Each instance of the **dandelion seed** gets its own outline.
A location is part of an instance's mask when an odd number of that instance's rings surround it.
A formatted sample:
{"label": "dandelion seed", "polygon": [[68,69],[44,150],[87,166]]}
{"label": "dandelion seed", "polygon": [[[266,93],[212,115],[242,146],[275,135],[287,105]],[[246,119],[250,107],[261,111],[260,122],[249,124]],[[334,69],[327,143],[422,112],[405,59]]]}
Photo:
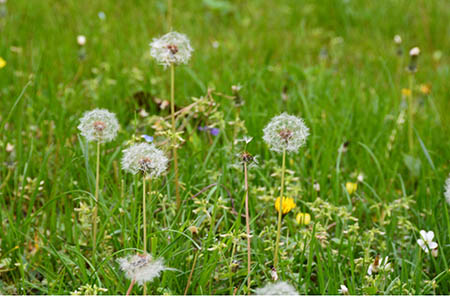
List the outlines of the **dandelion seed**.
{"label": "dandelion seed", "polygon": [[339,293],[345,295],[349,295],[349,291],[347,287],[344,285],[340,285],[340,289],[338,291]]}
{"label": "dandelion seed", "polygon": [[281,281],[274,283],[270,283],[265,286],[262,288],[256,289],[256,294],[259,295],[289,295],[299,295],[295,288],[286,282],[282,281]]}
{"label": "dandelion seed", "polygon": [[270,149],[276,152],[283,152],[284,149],[288,152],[296,152],[304,145],[309,134],[309,130],[306,126],[303,119],[285,113],[274,117],[264,129],[264,141],[269,145]]}
{"label": "dandelion seed", "polygon": [[347,182],[346,185],[346,189],[349,195],[352,195],[357,189],[357,183]]}
{"label": "dandelion seed", "polygon": [[119,128],[119,124],[115,115],[107,110],[103,109],[94,109],[94,110],[86,112],[80,120],[80,124],[77,128],[81,131],[81,135],[85,137],[89,141],[95,141],[101,143],[109,142],[113,140],[117,135]]}
{"label": "dandelion seed", "polygon": [[168,159],[162,151],[156,148],[153,144],[143,143],[138,143],[122,151],[124,154],[121,163],[122,169],[132,174],[141,173],[151,178],[160,176],[167,168]]}
{"label": "dandelion seed", "polygon": [[444,193],[447,203],[450,204],[450,174],[446,181],[445,186],[445,193]]}
{"label": "dandelion seed", "polygon": [[311,221],[311,217],[309,213],[298,213],[296,217],[296,220],[298,224],[303,225],[309,225],[310,221]]}
{"label": "dandelion seed", "polygon": [[191,57],[193,49],[187,36],[183,34],[176,32],[171,32],[166,34],[160,38],[154,38],[150,45],[151,49],[150,53],[153,58],[162,66],[167,67],[174,63],[175,65],[182,64],[187,64]]}
{"label": "dandelion seed", "polygon": [[431,250],[437,249],[438,245],[437,243],[433,241],[434,236],[434,232],[433,231],[429,231],[427,232],[423,230],[420,231],[421,239],[420,239],[417,240],[418,245],[427,253],[429,253],[431,248]]}
{"label": "dandelion seed", "polygon": [[163,265],[163,259],[155,259],[149,254],[138,254],[127,257],[118,259],[117,261],[120,265],[120,269],[125,272],[125,276],[129,279],[136,282],[141,285],[142,285],[146,282],[152,281],[155,278],[159,277],[162,271],[169,269]]}
{"label": "dandelion seed", "polygon": [[83,35],[78,35],[77,37],[77,41],[78,45],[83,46],[85,45],[86,41],[86,37]]}
{"label": "dandelion seed", "polygon": [[[296,207],[296,205],[293,198],[284,197],[284,195],[281,203],[282,207],[282,214],[284,215],[288,213],[294,208]],[[275,205],[275,209],[279,212],[280,201],[280,197],[279,196],[276,200]]]}
{"label": "dandelion seed", "polygon": [[7,63],[1,56],[0,58],[0,69],[4,68],[7,64]]}

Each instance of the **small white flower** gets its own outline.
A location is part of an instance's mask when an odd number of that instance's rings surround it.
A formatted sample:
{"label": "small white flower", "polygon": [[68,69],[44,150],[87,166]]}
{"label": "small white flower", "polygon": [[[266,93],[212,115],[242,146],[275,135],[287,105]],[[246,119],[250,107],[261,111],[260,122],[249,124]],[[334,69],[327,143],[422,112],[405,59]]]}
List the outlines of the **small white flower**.
{"label": "small white flower", "polygon": [[437,249],[438,245],[437,243],[433,241],[434,236],[434,232],[433,231],[429,231],[427,232],[423,230],[420,231],[421,239],[420,239],[417,240],[418,245],[427,253],[429,253],[430,248],[432,250]]}
{"label": "small white flower", "polygon": [[445,188],[445,193],[444,193],[447,203],[450,204],[450,174],[446,181]]}
{"label": "small white flower", "polygon": [[165,67],[169,66],[172,64],[178,65],[179,64],[186,64],[190,60],[193,49],[187,36],[183,34],[176,32],[170,32],[159,38],[154,38],[150,45],[151,48],[150,53],[152,57],[156,59],[157,62]]}
{"label": "small white flower", "polygon": [[394,37],[394,41],[396,44],[400,44],[402,43],[402,39],[400,35],[395,35]]}
{"label": "small white flower", "polygon": [[237,85],[232,85],[231,87],[232,91],[236,93],[237,92],[239,92],[242,88],[243,87],[239,84]]}
{"label": "small white flower", "polygon": [[357,177],[357,179],[359,182],[363,182],[364,178],[364,176],[361,172]]}
{"label": "small white flower", "polygon": [[320,192],[320,184],[317,182],[316,181],[313,185],[313,187],[316,192]]}
{"label": "small white flower", "polygon": [[77,41],[78,45],[83,46],[85,45],[86,41],[86,37],[83,35],[78,35],[77,37]]}
{"label": "small white flower", "polygon": [[417,47],[415,47],[411,49],[409,53],[411,57],[412,56],[418,56],[420,53],[420,49]]}
{"label": "small white flower", "polygon": [[128,172],[133,174],[142,173],[150,177],[158,177],[166,170],[167,166],[168,160],[164,153],[160,150],[156,148],[153,144],[145,143],[138,143],[122,151],[124,154],[121,161],[122,169]]}
{"label": "small white flower", "polygon": [[263,130],[264,134],[263,139],[269,145],[270,149],[276,152],[283,152],[284,149],[288,152],[297,152],[300,147],[304,145],[309,134],[309,128],[305,124],[303,119],[295,116],[289,115],[283,112],[280,116],[275,116]]}
{"label": "small white flower", "polygon": [[103,21],[104,20],[106,19],[106,14],[102,11],[101,10],[98,14],[99,19]]}
{"label": "small white flower", "polygon": [[274,283],[270,283],[261,288],[256,289],[256,294],[259,295],[289,295],[299,295],[295,288],[286,282],[282,281],[281,281]]}
{"label": "small white flower", "polygon": [[349,292],[348,288],[344,285],[340,285],[340,289],[338,291],[340,294],[347,295],[349,294]]}
{"label": "small white flower", "polygon": [[150,254],[141,255],[139,254],[129,256],[127,257],[118,259],[117,262],[119,263],[121,270],[125,272],[125,276],[129,279],[134,281],[142,286],[145,282],[151,281],[155,278],[159,277],[161,272],[168,269],[163,265],[163,261],[159,259],[153,259]]}
{"label": "small white flower", "polygon": [[387,256],[383,259],[382,257],[381,262],[377,257],[376,260],[369,266],[367,274],[370,275],[379,271],[385,271],[387,272],[392,270],[392,266],[391,265],[388,261],[388,256]]}
{"label": "small white flower", "polygon": [[220,43],[217,41],[213,41],[212,43],[212,47],[216,49],[220,46]]}
{"label": "small white flower", "polygon": [[109,142],[113,140],[117,135],[119,128],[119,124],[115,115],[107,110],[103,109],[96,109],[84,113],[83,117],[80,119],[80,123],[77,128],[81,131],[81,135],[85,137],[89,141],[94,141],[102,143]]}

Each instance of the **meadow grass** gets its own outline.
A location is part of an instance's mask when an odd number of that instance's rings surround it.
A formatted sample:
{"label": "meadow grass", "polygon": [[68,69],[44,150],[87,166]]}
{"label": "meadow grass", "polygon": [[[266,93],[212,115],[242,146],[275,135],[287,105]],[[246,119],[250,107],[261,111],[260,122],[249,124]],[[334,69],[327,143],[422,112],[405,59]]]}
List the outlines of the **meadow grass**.
{"label": "meadow grass", "polygon": [[[449,58],[450,4],[435,0],[362,1],[314,0],[246,1],[205,0],[201,1],[173,1],[172,27],[188,36],[195,50],[189,65],[177,67],[175,101],[178,108],[191,104],[196,97],[216,103],[217,112],[210,115],[203,111],[188,114],[183,121],[185,142],[178,150],[182,208],[176,206],[172,169],[162,179],[153,181],[148,200],[148,252],[165,259],[165,265],[173,269],[147,285],[147,294],[208,294],[247,294],[247,269],[244,173],[241,166],[235,166],[238,149],[233,142],[234,134],[254,136],[246,150],[259,157],[259,166],[248,171],[252,263],[251,270],[252,291],[271,281],[277,217],[274,202],[279,195],[281,155],[270,151],[262,139],[262,130],[274,115],[284,112],[304,118],[311,135],[299,153],[286,155],[285,195],[294,198],[298,207],[283,217],[278,277],[294,286],[300,294],[337,294],[341,284],[347,286],[351,294],[449,294],[450,216],[442,189],[450,171]],[[149,57],[149,42],[168,32],[166,1],[91,1],[83,0],[51,1],[9,0],[0,23],[1,40],[0,55],[7,63],[0,71],[0,294],[69,294],[77,290],[93,294],[94,286],[107,289],[107,294],[125,294],[129,285],[115,260],[142,248],[142,180],[120,170],[120,159],[128,141],[143,134],[155,135],[149,117],[141,117],[140,110],[170,118],[170,109],[159,110],[151,98],[170,100],[170,74]],[[77,126],[84,111],[99,107],[116,113],[122,128],[116,140],[101,146],[100,181],[96,262],[92,259],[91,220],[95,189],[96,148],[79,135]],[[397,123],[407,101],[401,90],[410,86],[410,75],[404,70],[409,61],[408,52],[415,45],[422,49],[414,79],[413,99],[416,104],[412,151],[408,146],[408,123]],[[434,231],[439,255],[427,254],[418,247],[419,230]],[[377,257],[388,256],[392,269],[368,276],[367,270]],[[232,95],[231,86],[239,84],[245,104],[238,110],[227,95]],[[304,226],[294,221],[298,211],[311,213],[311,224]],[[85,59],[80,60],[76,37],[86,35]],[[196,128],[200,125],[214,125],[221,130],[217,137]],[[348,182],[355,183],[360,172],[364,178],[351,195],[344,186]],[[403,55],[399,57],[392,37],[401,34]],[[247,131],[235,127],[237,111]],[[431,85],[431,94],[420,93],[421,84]],[[142,287],[134,287],[133,294],[142,294]],[[102,11],[107,17],[102,21],[97,14]]]}

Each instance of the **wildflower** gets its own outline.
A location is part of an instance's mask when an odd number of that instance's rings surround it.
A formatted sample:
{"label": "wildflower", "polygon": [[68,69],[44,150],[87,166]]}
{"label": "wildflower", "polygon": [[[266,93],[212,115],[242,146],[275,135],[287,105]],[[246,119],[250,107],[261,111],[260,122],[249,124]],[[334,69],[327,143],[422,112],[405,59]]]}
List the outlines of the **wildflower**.
{"label": "wildflower", "polygon": [[317,182],[316,181],[313,185],[313,189],[317,192],[320,192],[320,184]]}
{"label": "wildflower", "polygon": [[370,277],[373,273],[377,273],[379,270],[384,271],[389,271],[392,269],[391,265],[388,261],[388,256],[386,256],[383,260],[382,258],[380,262],[380,259],[377,255],[373,263],[369,265],[368,272],[367,272]]}
{"label": "wildflower", "polygon": [[81,135],[85,137],[89,141],[94,141],[102,143],[109,142],[113,140],[116,136],[119,128],[119,124],[115,115],[107,110],[103,109],[96,109],[87,112],[86,111],[80,121],[78,128],[81,132]]}
{"label": "wildflower", "polygon": [[144,139],[145,139],[145,141],[149,143],[153,142],[154,138],[153,136],[149,136],[144,134],[145,135],[140,136]]}
{"label": "wildflower", "polygon": [[159,38],[154,38],[150,45],[151,49],[150,53],[152,57],[156,59],[159,64],[165,67],[169,66],[172,64],[178,65],[179,64],[187,64],[191,56],[193,49],[190,44],[190,42],[186,35],[175,32],[170,32]]}
{"label": "wildflower", "polygon": [[83,35],[78,35],[77,37],[77,41],[78,45],[83,46],[85,45],[86,41],[86,37]]}
{"label": "wildflower", "polygon": [[7,63],[1,56],[0,59],[0,69],[5,67]]}
{"label": "wildflower", "polygon": [[395,35],[394,37],[394,41],[397,45],[402,43],[402,39],[400,35]]}
{"label": "wildflower", "polygon": [[125,258],[121,258],[116,261],[120,264],[120,269],[125,272],[125,276],[129,279],[136,282],[142,286],[145,282],[151,281],[155,278],[159,277],[161,272],[168,269],[163,265],[163,261],[159,259],[155,259],[149,254],[137,254]]}
{"label": "wildflower", "polygon": [[445,186],[445,193],[444,193],[447,203],[450,204],[450,174],[446,181]]}
{"label": "wildflower", "polygon": [[357,176],[357,180],[360,182],[363,182],[364,178],[364,174],[362,173],[361,173]]}
{"label": "wildflower", "polygon": [[418,56],[420,53],[420,49],[417,47],[415,47],[411,49],[409,53],[410,56]]}
{"label": "wildflower", "polygon": [[[296,207],[296,205],[293,198],[284,197],[283,195],[282,204],[282,214],[284,215],[288,213],[294,208]],[[275,209],[279,212],[280,201],[280,197],[279,196],[276,200],[275,205]]]}
{"label": "wildflower", "polygon": [[340,294],[347,295],[349,294],[349,292],[348,288],[344,285],[340,285],[340,289],[338,291]]}
{"label": "wildflower", "polygon": [[295,152],[306,143],[306,139],[309,134],[309,128],[305,124],[303,119],[285,113],[274,117],[264,129],[264,140],[270,147],[270,149],[276,152],[282,152],[285,150],[289,152]]}
{"label": "wildflower", "polygon": [[420,49],[417,47],[415,47],[411,49],[409,53],[411,58],[410,63],[408,66],[408,70],[412,73],[416,72],[417,70],[417,60],[420,53]]}
{"label": "wildflower", "polygon": [[216,136],[220,133],[220,129],[218,128],[210,127],[204,126],[206,127],[199,126],[198,129],[200,131],[209,131],[211,135]]}
{"label": "wildflower", "polygon": [[404,97],[408,97],[411,96],[412,92],[411,93],[411,89],[406,88],[402,88],[401,92]]}
{"label": "wildflower", "polygon": [[310,223],[311,219],[311,217],[309,213],[298,213],[296,217],[296,220],[298,224],[303,225],[308,225]]}
{"label": "wildflower", "polygon": [[426,95],[430,94],[431,90],[431,89],[430,85],[426,84],[421,84],[419,87],[421,93],[425,95]]}
{"label": "wildflower", "polygon": [[101,10],[98,14],[99,19],[103,21],[104,20],[106,19],[106,14],[102,11]]}
{"label": "wildflower", "polygon": [[401,56],[403,54],[403,50],[401,46],[402,40],[402,39],[399,35],[395,35],[394,37],[394,41],[397,47],[397,51],[396,52],[398,56]]}
{"label": "wildflower", "polygon": [[420,247],[427,253],[429,253],[431,248],[431,250],[437,249],[438,245],[437,243],[433,241],[434,236],[434,232],[433,231],[429,231],[427,232],[423,230],[421,230],[420,233],[422,239],[418,239],[417,242]]}
{"label": "wildflower", "polygon": [[259,295],[299,295],[293,286],[292,286],[286,282],[282,281],[281,281],[274,283],[270,283],[266,285],[262,288],[256,289],[256,294]]}
{"label": "wildflower", "polygon": [[278,279],[278,275],[275,267],[272,267],[271,270],[271,277],[273,281],[277,281]]}
{"label": "wildflower", "polygon": [[349,195],[352,195],[357,189],[357,183],[347,182],[346,185],[346,189]]}
{"label": "wildflower", "polygon": [[14,145],[13,145],[9,143],[7,143],[6,148],[6,152],[10,153],[14,151]]}
{"label": "wildflower", "polygon": [[156,148],[153,144],[143,143],[138,143],[122,151],[124,154],[121,161],[122,169],[132,174],[141,173],[150,177],[158,177],[166,170],[167,166],[168,160],[164,153],[160,150]]}

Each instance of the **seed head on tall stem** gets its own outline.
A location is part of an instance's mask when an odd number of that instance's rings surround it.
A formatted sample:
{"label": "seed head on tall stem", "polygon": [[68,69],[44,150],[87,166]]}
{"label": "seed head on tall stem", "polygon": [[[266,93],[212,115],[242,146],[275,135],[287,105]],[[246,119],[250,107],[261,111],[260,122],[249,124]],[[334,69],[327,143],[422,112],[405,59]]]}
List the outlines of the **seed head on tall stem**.
{"label": "seed head on tall stem", "polygon": [[92,238],[93,254],[94,260],[96,255],[97,237],[98,207],[99,193],[100,171],[100,148],[101,144],[114,140],[119,129],[119,124],[115,115],[107,110],[103,109],[94,109],[94,110],[86,112],[80,120],[80,124],[76,127],[80,130],[82,136],[86,138],[88,142],[96,142],[97,146],[96,155],[96,169],[95,204],[92,219]]}
{"label": "seed head on tall stem", "polygon": [[[305,124],[303,119],[284,113],[274,117],[263,130],[264,135],[263,138],[265,142],[269,145],[270,149],[275,152],[282,153],[282,168],[281,177],[280,198],[283,198],[284,192],[284,181],[286,165],[286,153],[297,152],[306,142],[306,140],[309,135],[309,129]],[[282,216],[283,208],[282,204],[283,200],[279,199],[278,213],[277,232],[274,256],[274,266],[275,273],[278,268],[278,254],[281,231]]]}

